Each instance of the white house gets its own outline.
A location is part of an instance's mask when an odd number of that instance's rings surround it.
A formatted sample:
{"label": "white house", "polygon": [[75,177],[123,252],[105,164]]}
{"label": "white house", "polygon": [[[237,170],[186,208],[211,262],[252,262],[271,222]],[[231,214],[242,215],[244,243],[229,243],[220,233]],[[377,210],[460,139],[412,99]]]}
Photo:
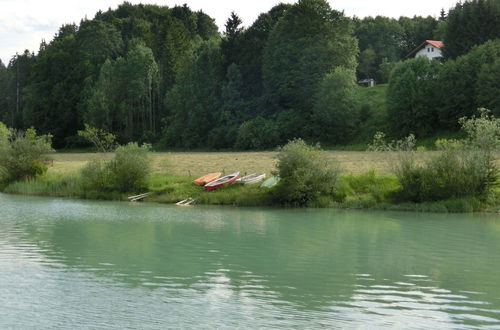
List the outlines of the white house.
{"label": "white house", "polygon": [[443,57],[441,49],[443,48],[443,43],[442,41],[430,40],[425,40],[422,44],[417,47],[408,54],[407,57],[412,57],[425,56],[429,59],[431,60],[435,59],[439,59]]}

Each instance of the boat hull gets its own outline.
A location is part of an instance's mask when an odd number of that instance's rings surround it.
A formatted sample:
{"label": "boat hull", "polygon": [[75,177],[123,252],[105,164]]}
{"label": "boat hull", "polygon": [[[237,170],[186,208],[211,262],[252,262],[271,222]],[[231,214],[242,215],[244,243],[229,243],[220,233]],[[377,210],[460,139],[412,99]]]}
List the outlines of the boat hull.
{"label": "boat hull", "polygon": [[203,176],[193,181],[194,184],[197,185],[201,186],[209,183],[218,179],[219,179],[222,174],[223,173],[218,172],[216,173],[210,173]]}
{"label": "boat hull", "polygon": [[266,176],[266,174],[264,173],[253,173],[255,174],[248,175],[237,180],[236,183],[243,184],[255,184],[263,180]]}
{"label": "boat hull", "polygon": [[280,180],[281,179],[277,176],[274,176],[264,181],[260,186],[260,188],[270,188],[275,186]]}
{"label": "boat hull", "polygon": [[228,185],[233,183],[239,178],[240,174],[239,172],[236,172],[209,183],[204,186],[205,190],[210,191],[221,187],[225,185]]}

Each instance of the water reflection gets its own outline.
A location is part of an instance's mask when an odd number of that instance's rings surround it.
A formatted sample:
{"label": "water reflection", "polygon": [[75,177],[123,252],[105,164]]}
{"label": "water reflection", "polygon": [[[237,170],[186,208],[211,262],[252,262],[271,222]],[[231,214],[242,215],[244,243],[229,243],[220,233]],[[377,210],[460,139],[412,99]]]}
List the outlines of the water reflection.
{"label": "water reflection", "polygon": [[[212,325],[264,327],[277,325],[286,327],[347,325],[352,326],[368,324],[380,327],[406,327],[500,326],[500,229],[500,220],[494,216],[446,215],[318,210],[265,210],[200,207],[176,208],[154,205],[133,206],[126,204],[0,196],[0,283],[17,283],[13,289],[0,284],[0,307],[6,302],[20,300],[19,313],[37,303],[29,300],[49,298],[48,306],[57,306],[61,300],[70,305],[75,291],[79,300],[89,299],[102,310],[111,301],[127,300],[127,308],[110,311],[122,316],[127,310],[127,320],[156,326],[132,307],[163,320],[175,321],[189,328],[188,316]],[[179,314],[163,315],[166,306]],[[89,313],[103,314],[89,307]],[[161,304],[155,310],[150,304]]]}

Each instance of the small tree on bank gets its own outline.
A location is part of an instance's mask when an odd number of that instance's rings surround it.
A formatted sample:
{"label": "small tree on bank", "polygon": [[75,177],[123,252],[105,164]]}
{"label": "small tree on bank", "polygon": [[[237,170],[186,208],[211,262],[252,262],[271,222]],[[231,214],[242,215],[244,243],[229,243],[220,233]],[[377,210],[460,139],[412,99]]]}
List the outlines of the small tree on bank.
{"label": "small tree on bank", "polygon": [[289,142],[284,146],[279,149],[278,160],[276,167],[275,175],[279,175],[281,179],[280,183],[276,188],[274,197],[278,203],[287,205],[302,206],[306,206],[315,201],[322,196],[326,196],[333,197],[338,179],[338,170],[328,162],[319,146],[312,146],[308,145],[301,139],[296,139]]}
{"label": "small tree on bank", "polygon": [[100,160],[94,160],[90,162],[82,169],[81,173],[86,190],[100,192],[110,192],[115,191],[123,193],[137,191],[147,188],[147,178],[151,171],[150,160],[148,156],[151,146],[147,144],[140,146],[136,143],[131,143],[117,148],[114,158],[107,162]]}
{"label": "small tree on bank", "polygon": [[85,123],[85,130],[79,130],[78,133],[79,136],[85,138],[89,142],[94,145],[98,152],[109,152],[113,151],[116,147],[116,136],[113,134],[105,131],[105,130],[93,127]]}
{"label": "small tree on bank", "polygon": [[50,135],[44,135],[38,136],[35,129],[31,128],[25,132],[10,130],[2,123],[0,123],[0,182],[8,183],[23,179],[36,177],[46,172],[47,168],[45,163],[48,159],[47,153],[53,152]]}

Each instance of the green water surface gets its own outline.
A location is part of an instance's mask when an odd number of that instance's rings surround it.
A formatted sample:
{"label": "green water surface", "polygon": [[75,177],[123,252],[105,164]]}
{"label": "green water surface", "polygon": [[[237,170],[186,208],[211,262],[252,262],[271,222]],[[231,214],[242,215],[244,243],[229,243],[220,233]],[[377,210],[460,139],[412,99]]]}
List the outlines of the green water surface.
{"label": "green water surface", "polygon": [[500,329],[500,215],[460,215],[326,210],[201,207],[183,207],[10,196],[0,194],[0,329],[87,329],[296,328],[300,329],[331,328],[416,328],[420,329],[453,328],[483,328]]}

